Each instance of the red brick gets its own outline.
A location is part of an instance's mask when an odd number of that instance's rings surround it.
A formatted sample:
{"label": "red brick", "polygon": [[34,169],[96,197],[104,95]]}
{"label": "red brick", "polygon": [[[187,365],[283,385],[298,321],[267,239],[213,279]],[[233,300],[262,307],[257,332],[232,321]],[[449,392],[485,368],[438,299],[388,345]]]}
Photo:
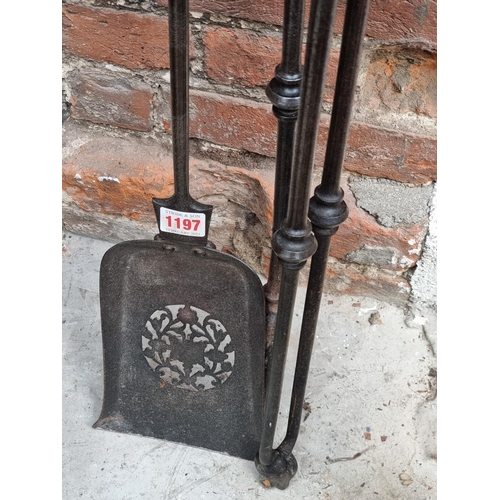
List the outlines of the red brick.
{"label": "red brick", "polygon": [[[375,177],[382,177],[402,182],[421,184],[436,180],[437,173],[436,158],[436,138],[420,136],[385,129],[365,124],[352,122],[350,127],[347,148],[345,157],[344,168],[354,172]],[[330,115],[323,114],[319,124],[318,138],[315,163],[319,165],[323,163],[325,154],[330,121]]]}
{"label": "red brick", "polygon": [[71,113],[74,118],[112,126],[141,131],[150,131],[153,125],[151,117],[153,94],[151,87],[135,77],[126,77],[113,73],[106,74],[96,70],[78,71],[67,80],[71,91]]}
{"label": "red brick", "polygon": [[168,23],[167,18],[148,14],[140,14],[109,9],[96,9],[72,5],[63,5],[63,47],[70,52],[81,57],[107,62],[133,69],[142,69],[146,68],[161,69],[169,67]]}
{"label": "red brick", "polygon": [[172,159],[152,141],[138,141],[134,139],[113,138],[105,135],[98,137],[88,136],[81,132],[77,136],[80,140],[75,148],[63,157],[63,188],[82,209],[99,213],[118,215],[141,221],[154,220],[153,209],[151,202],[152,197],[169,196],[172,192]]}
{"label": "red brick", "polygon": [[[203,40],[206,48],[205,57],[207,75],[218,82],[224,84],[236,84],[244,86],[266,86],[274,76],[274,70],[281,60],[282,40],[280,35],[273,36],[258,34],[251,31],[218,27],[208,27],[205,31]],[[332,50],[329,60],[325,85],[324,100],[332,102],[338,64],[339,50]]]}
{"label": "red brick", "polygon": [[196,91],[191,93],[191,124],[190,129],[192,136],[225,146],[249,151],[274,157],[276,149],[277,121],[272,113],[270,104],[257,103],[249,100]]}
{"label": "red brick", "polygon": [[344,167],[353,172],[374,177],[381,177],[403,182],[415,184],[423,184],[437,179],[437,142],[435,138],[402,133],[358,123],[352,123],[349,135]]}
{"label": "red brick", "polygon": [[[437,6],[435,1],[429,0],[372,0],[367,22],[366,35],[377,40],[405,42],[415,41],[435,44],[437,36]],[[271,24],[283,25],[284,0],[270,0],[266,2],[235,0],[229,0],[224,2],[220,0],[192,0],[190,6],[191,11],[218,13],[228,16]],[[345,13],[345,0],[340,0],[333,32],[338,34],[342,33],[343,20]],[[306,1],[306,23],[309,16],[310,1]],[[167,6],[168,0],[158,0],[158,4]]]}
{"label": "red brick", "polygon": [[[419,184],[426,183],[436,179],[436,139],[387,130],[354,122],[351,126],[344,167],[348,170],[375,177],[382,177],[403,182]],[[276,154],[277,119],[273,116],[270,104],[262,103],[204,92],[192,91],[190,96],[191,102],[191,119],[190,128],[191,136],[235,149],[241,149],[272,157]],[[323,114],[320,120],[315,164],[319,165],[323,164],[330,121],[330,115]],[[170,131],[170,122],[169,97],[165,92],[158,112],[168,134]]]}
{"label": "red brick", "polygon": [[[153,197],[167,197],[173,195],[173,160],[170,151],[157,140],[141,136],[110,134],[89,130],[80,124],[69,121],[65,126],[63,141],[63,189],[80,209],[89,212],[125,217],[143,222],[155,222],[151,201]],[[230,199],[236,199],[239,206],[244,208],[240,215],[245,211],[254,213],[269,233],[272,217],[272,186],[261,172],[226,166],[216,162],[190,158],[190,192],[195,199],[210,203],[217,199],[211,238],[231,247],[236,224],[245,224],[244,216],[242,221],[225,219],[224,213],[230,210]]]}
{"label": "red brick", "polygon": [[[225,1],[217,0],[191,0],[190,5],[190,10],[193,11],[213,13],[218,13],[227,16],[270,24],[283,25],[284,0],[269,0],[265,2],[261,2],[254,0],[249,1],[239,0],[229,0]],[[158,5],[168,6],[168,0],[158,0]]]}
{"label": "red brick", "polygon": [[[265,2],[237,0],[191,0],[190,5],[190,10],[193,11],[215,13],[219,13],[229,17],[233,17],[273,24],[281,25],[283,21],[283,0],[269,0]],[[168,6],[168,0],[158,0],[158,5]]]}
{"label": "red brick", "polygon": [[208,77],[224,84],[235,84],[247,86],[266,86],[274,75],[275,66],[281,61],[281,37],[275,36],[267,36],[250,31],[230,29],[219,27],[209,27],[204,32],[203,41],[206,48],[205,54],[206,72]]}
{"label": "red brick", "polygon": [[338,66],[340,53],[340,49],[331,49],[329,58],[328,63],[324,89],[323,96],[323,100],[327,102],[333,102],[337,73]]}
{"label": "red brick", "polygon": [[388,249],[394,253],[395,262],[379,266],[383,268],[400,272],[405,271],[414,265],[420,256],[422,243],[426,233],[426,229],[423,225],[391,227],[384,227],[377,223],[376,219],[358,206],[349,188],[344,186],[345,200],[349,208],[349,217],[339,228],[338,232],[333,236],[330,251],[331,256],[344,261],[350,261],[348,254],[361,250],[365,247]]}
{"label": "red brick", "polygon": [[[366,35],[377,40],[406,42],[407,41],[420,41],[429,42],[435,44],[437,40],[437,2],[432,0],[372,0],[367,23]],[[339,13],[344,9],[339,9]]]}
{"label": "red brick", "polygon": [[[122,136],[92,132],[67,121],[64,142],[63,169],[63,189],[78,206],[89,214],[98,213],[124,217],[144,222],[155,221],[150,198],[169,196],[173,190],[172,159],[168,150],[156,140],[140,136]],[[413,229],[403,232],[377,227],[372,217],[357,209],[348,189],[346,189],[346,199],[351,211],[350,217],[333,237],[324,290],[363,296],[375,296],[393,303],[404,304],[408,297],[410,288],[406,280],[393,271],[342,262],[347,253],[368,244],[397,247],[404,253],[410,248],[417,249],[418,244],[410,244],[404,239],[414,234]],[[207,162],[192,158],[190,162],[193,198],[209,202],[214,195],[218,199],[234,197],[244,206],[256,214],[264,225],[270,225],[273,188],[260,173],[226,166],[213,162]],[[225,242],[231,247],[234,229],[220,224],[211,231],[218,241]],[[87,225],[93,223],[90,214],[86,221]],[[264,242],[263,257],[268,246]],[[409,255],[417,256],[419,252]]]}
{"label": "red brick", "polygon": [[[235,149],[244,150],[272,157],[276,155],[277,125],[277,120],[272,112],[270,103],[258,103],[250,100],[197,91],[191,91],[190,98],[190,136]],[[168,133],[170,129],[169,120],[170,120],[169,97],[165,94],[162,105],[163,111],[162,115],[165,129]],[[329,119],[325,114],[323,122]],[[320,152],[324,152],[324,148]]]}
{"label": "red brick", "polygon": [[[153,213],[151,201],[152,197],[167,197],[173,195],[173,159],[168,148],[157,140],[139,135],[135,136],[96,132],[73,122],[65,126],[63,141],[63,189],[84,209],[115,215],[124,215],[129,218],[145,220]],[[264,173],[223,165],[217,162],[198,159],[191,157],[190,162],[191,195],[196,199],[202,200],[208,197],[233,196],[254,213],[266,224],[270,224],[272,220],[272,199],[273,189]]]}
{"label": "red brick", "polygon": [[337,293],[358,296],[375,297],[380,300],[402,306],[406,304],[409,298],[411,288],[407,280],[400,276],[374,268],[346,264],[336,261],[330,261],[327,266],[324,288],[324,292]]}
{"label": "red brick", "polygon": [[362,108],[382,113],[396,113],[401,114],[410,113],[435,118],[437,114],[437,63],[435,54],[429,54],[422,51],[408,50],[389,51],[383,50],[374,54],[367,71],[365,82],[359,104]]}

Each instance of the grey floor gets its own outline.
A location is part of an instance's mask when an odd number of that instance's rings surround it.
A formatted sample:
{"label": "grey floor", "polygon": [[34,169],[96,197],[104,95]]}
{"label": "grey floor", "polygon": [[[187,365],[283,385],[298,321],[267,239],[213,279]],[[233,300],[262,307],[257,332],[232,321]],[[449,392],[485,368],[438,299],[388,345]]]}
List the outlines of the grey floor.
{"label": "grey floor", "polygon": [[[325,295],[319,320],[307,392],[305,417],[295,452],[300,467],[287,490],[269,489],[260,483],[253,463],[205,450],[160,440],[92,429],[92,425],[99,416],[102,400],[102,360],[98,284],[100,259],[110,243],[66,233],[63,237],[63,496],[64,500],[85,499],[120,500],[229,499],[278,498],[339,500],[362,499],[436,499],[436,397],[435,316],[431,311],[412,313],[370,298]],[[287,410],[304,290],[300,288],[297,300],[277,439],[281,438]]]}

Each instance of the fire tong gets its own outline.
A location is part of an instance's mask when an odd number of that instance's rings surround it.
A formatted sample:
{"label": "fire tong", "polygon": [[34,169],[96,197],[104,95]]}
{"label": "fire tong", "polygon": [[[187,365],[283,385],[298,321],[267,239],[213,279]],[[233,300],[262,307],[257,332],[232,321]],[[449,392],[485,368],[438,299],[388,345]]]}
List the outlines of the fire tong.
{"label": "fire tong", "polygon": [[[321,183],[308,203],[324,84],[337,4],[337,0],[313,0],[311,4],[304,69],[301,82],[300,61],[304,4],[302,0],[285,0],[282,62],[276,69],[275,76],[267,87],[267,95],[273,105],[273,111],[278,119],[278,138],[276,168],[275,207],[272,246],[273,251],[268,282],[266,286],[267,312],[267,359],[265,414],[259,452],[255,458],[255,464],[262,478],[280,489],[285,489],[297,471],[297,462],[292,452],[298,436],[305,393],[331,239],[348,215],[348,209],[344,201],[340,181],[346,146],[357,75],[370,0],[348,0],[345,18],[333,106]],[[307,259],[312,256],[301,329],[286,436],[277,449],[273,447],[285,367],[285,363],[299,274]]]}

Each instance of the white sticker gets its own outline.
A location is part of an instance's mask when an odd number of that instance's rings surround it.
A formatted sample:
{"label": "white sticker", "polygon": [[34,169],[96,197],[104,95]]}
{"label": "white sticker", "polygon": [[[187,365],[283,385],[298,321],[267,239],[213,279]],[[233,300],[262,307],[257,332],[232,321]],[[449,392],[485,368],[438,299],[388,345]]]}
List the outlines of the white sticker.
{"label": "white sticker", "polygon": [[186,236],[205,237],[205,225],[206,215],[202,213],[193,213],[177,211],[163,207],[160,207],[160,230],[166,232],[184,235]]}

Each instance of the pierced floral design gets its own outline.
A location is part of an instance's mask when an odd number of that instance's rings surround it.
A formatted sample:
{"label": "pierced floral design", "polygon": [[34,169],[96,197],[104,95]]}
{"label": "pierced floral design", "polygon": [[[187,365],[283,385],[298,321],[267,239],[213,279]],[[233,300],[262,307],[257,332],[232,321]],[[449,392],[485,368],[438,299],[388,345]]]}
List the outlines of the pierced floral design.
{"label": "pierced floral design", "polygon": [[208,390],[219,386],[225,382],[230,376],[234,367],[235,353],[231,346],[231,338],[222,323],[203,310],[189,305],[172,305],[156,311],[151,316],[144,326],[146,331],[142,336],[142,349],[145,358],[150,367],[159,377],[163,386],[167,384],[183,389],[193,391],[199,391]]}

